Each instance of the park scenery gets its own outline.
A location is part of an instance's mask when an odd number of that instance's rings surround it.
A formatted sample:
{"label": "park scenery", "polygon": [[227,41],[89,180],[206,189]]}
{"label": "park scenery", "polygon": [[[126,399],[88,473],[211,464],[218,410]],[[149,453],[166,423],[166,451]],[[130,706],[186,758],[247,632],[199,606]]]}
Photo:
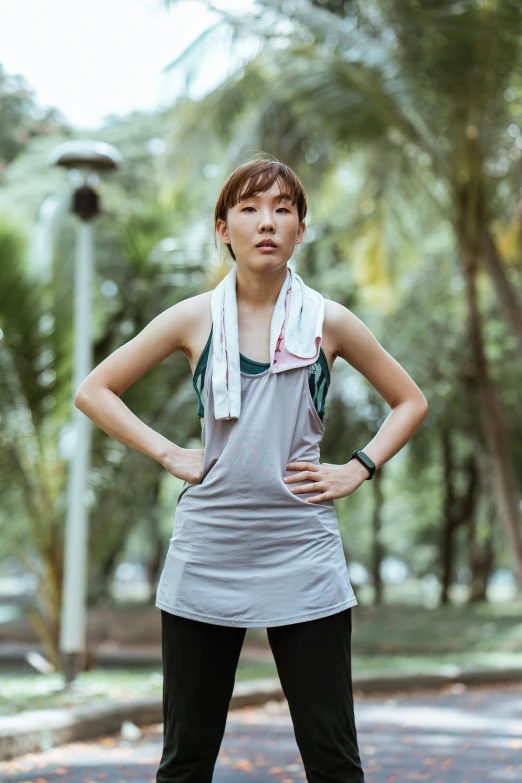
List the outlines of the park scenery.
{"label": "park scenery", "polygon": [[[234,169],[260,152],[290,165],[305,187],[308,206],[305,237],[291,264],[308,285],[355,313],[416,382],[429,402],[429,414],[407,445],[350,495],[334,500],[346,563],[355,596],[351,649],[355,715],[366,783],[478,783],[522,780],[522,10],[519,0],[220,0],[137,0],[92,3],[92,20],[75,4],[30,2],[32,19],[0,0],[0,744],[0,783],[154,782],[162,747],[161,619],[154,597],[173,531],[176,504],[184,483],[152,459],[108,436],[72,404],[77,385],[91,370],[173,304],[215,288],[232,267],[214,233],[213,210],[221,185]],[[218,783],[294,783],[307,779],[265,628],[247,628],[226,727],[213,778]],[[120,398],[144,423],[183,448],[202,448],[197,396],[187,357],[178,350],[129,387]],[[373,438],[391,408],[355,368],[338,356],[331,372],[320,461],[340,466]],[[119,87],[143,68],[143,84],[121,93]],[[24,66],[23,53],[41,58],[41,67]]]}

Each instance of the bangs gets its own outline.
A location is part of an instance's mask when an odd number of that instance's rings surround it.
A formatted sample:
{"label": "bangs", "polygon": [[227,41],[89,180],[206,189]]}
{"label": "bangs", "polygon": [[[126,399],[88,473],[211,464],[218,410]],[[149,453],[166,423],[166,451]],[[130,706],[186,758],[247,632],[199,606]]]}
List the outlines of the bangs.
{"label": "bangs", "polygon": [[285,164],[274,159],[251,161],[241,165],[231,174],[223,186],[215,207],[215,223],[219,218],[226,220],[227,211],[234,207],[241,201],[255,196],[262,192],[270,189],[275,182],[279,184],[281,196],[289,199],[293,205],[297,206],[299,221],[304,220],[307,211],[306,196],[302,184],[292,170]]}
{"label": "bangs", "polygon": [[242,182],[238,182],[234,190],[230,192],[229,197],[230,202],[227,206],[227,208],[235,206],[241,201],[254,197],[260,193],[269,190],[276,181],[280,189],[280,197],[289,199],[294,206],[296,204],[299,196],[299,187],[293,180],[293,178],[274,168],[259,172],[256,176],[252,176]]}

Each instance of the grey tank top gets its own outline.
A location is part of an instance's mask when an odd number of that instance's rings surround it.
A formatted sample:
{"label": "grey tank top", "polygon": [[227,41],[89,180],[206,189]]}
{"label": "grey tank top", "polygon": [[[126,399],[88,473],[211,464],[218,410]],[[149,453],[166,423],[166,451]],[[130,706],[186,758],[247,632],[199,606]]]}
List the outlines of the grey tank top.
{"label": "grey tank top", "polygon": [[339,612],[357,603],[348,575],[334,502],[307,503],[303,498],[318,495],[317,491],[295,495],[282,477],[299,471],[285,468],[289,462],[305,461],[318,465],[324,426],[313,403],[309,387],[307,366],[273,374],[267,371],[254,375],[241,372],[241,412],[238,419],[216,420],[213,414],[212,373],[213,345],[211,341],[204,391],[205,418],[201,419],[204,450],[202,478],[197,484],[184,483],[176,505],[174,529],[156,594],[156,607],[180,616],[218,625],[246,627],[272,627],[315,619]]}

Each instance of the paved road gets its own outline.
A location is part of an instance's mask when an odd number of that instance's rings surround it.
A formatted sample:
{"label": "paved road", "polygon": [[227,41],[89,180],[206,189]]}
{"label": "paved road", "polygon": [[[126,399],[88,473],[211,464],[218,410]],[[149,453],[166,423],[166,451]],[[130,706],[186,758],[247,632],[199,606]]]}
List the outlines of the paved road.
{"label": "paved road", "polygon": [[[367,783],[409,783],[414,780],[429,783],[499,783],[505,781],[522,781],[522,685],[494,689],[453,687],[442,692],[426,692],[412,695],[357,697],[355,708],[361,754]],[[154,783],[161,749],[161,724],[147,728],[139,741],[131,743],[113,737],[87,743],[76,743],[0,764],[0,783],[134,783]],[[231,712],[214,774],[214,783],[302,783],[306,778],[296,743],[286,702],[272,703],[259,708],[248,708]]]}

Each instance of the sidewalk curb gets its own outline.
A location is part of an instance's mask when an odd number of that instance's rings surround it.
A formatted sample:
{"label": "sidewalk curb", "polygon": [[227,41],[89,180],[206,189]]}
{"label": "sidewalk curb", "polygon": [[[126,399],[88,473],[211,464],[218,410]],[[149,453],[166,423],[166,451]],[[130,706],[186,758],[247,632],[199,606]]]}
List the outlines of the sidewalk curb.
{"label": "sidewalk curb", "polygon": [[522,682],[522,667],[486,669],[467,669],[454,665],[444,665],[436,668],[436,672],[429,674],[422,673],[400,674],[380,673],[376,672],[371,675],[353,675],[353,691],[366,694],[403,691],[414,691],[423,689],[440,688],[453,684],[474,685],[490,685],[515,682]]}
{"label": "sidewalk curb", "polygon": [[[120,702],[109,701],[69,708],[27,711],[12,716],[0,717],[0,762],[16,756],[45,750],[54,746],[71,742],[96,738],[108,734],[119,732],[124,721],[130,721],[138,725],[145,725],[159,723],[163,720],[161,696]],[[270,700],[280,700],[284,697],[278,677],[248,680],[236,683],[230,703],[230,709],[264,704]]]}
{"label": "sidewalk curb", "polygon": [[[104,702],[67,709],[63,708],[30,711],[0,718],[0,761],[7,760],[26,753],[36,753],[54,746],[71,742],[85,740],[119,732],[124,721],[130,721],[138,725],[148,725],[163,722],[162,701],[160,697],[122,702]],[[456,666],[441,666],[432,674],[399,674],[353,675],[353,691],[366,694],[418,690],[425,688],[438,688],[457,683],[465,685],[522,682],[522,668],[498,669],[461,669]],[[229,709],[262,705],[271,700],[281,701],[284,697],[279,678],[262,678],[235,683]]]}

